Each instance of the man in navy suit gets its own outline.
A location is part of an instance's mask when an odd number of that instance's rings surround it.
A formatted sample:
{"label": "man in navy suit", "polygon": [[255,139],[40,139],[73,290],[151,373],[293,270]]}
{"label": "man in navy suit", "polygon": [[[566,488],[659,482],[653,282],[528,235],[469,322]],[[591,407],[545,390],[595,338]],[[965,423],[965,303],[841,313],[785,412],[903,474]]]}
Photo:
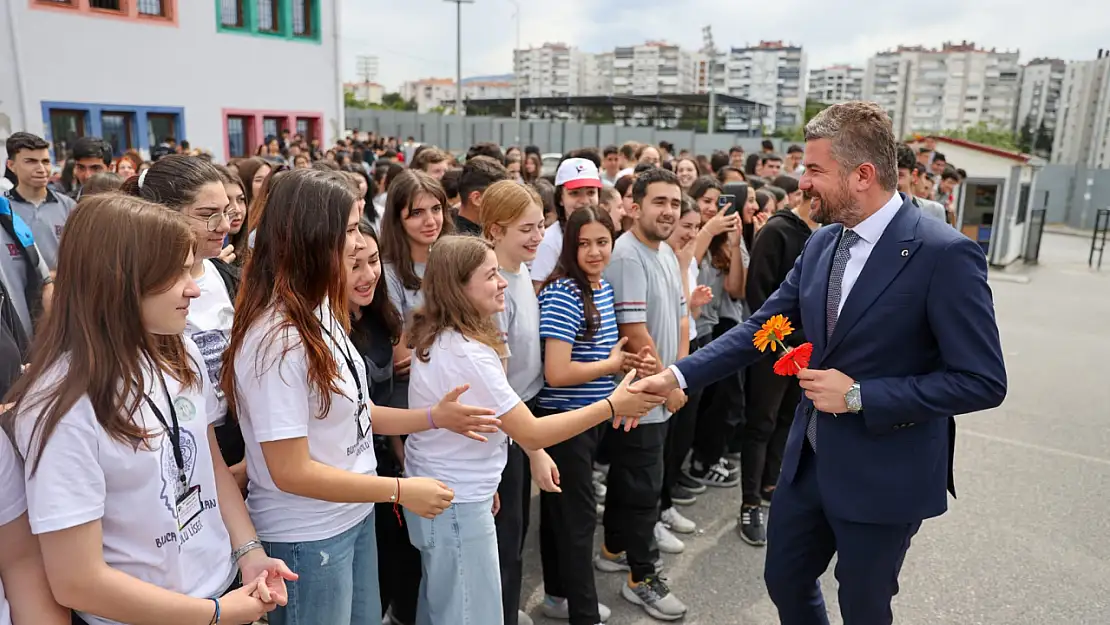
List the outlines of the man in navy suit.
{"label": "man in navy suit", "polygon": [[983,250],[943,222],[924,217],[909,197],[897,193],[896,142],[887,113],[873,103],[851,102],[828,107],[806,125],[805,171],[799,186],[813,196],[815,221],[828,225],[815,232],[782,285],[750,319],[667,370],[636,383],[638,389],[663,396],[675,387],[699,388],[751,364],[762,355],[753,345],[752,336],[772,315],[781,314],[803,329],[814,347],[810,367],[797,375],[805,391],[790,432],[769,523],[765,581],[784,625],[827,625],[829,621],[818,580],[836,553],[841,613],[846,625],[886,625],[894,621],[890,605],[907,548],[924,519],[944,514],[951,484],[955,429],[953,416],[999,406],[1006,394],[1006,378]]}

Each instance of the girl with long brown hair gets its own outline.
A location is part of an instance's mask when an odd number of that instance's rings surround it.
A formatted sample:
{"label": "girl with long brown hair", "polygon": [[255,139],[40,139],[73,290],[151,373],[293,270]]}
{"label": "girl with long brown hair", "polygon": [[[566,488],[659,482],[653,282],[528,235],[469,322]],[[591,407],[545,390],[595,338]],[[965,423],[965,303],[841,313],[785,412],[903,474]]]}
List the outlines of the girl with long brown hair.
{"label": "girl with long brown hair", "polygon": [[[285,600],[284,579],[296,579],[281,561],[267,557],[258,541],[238,488],[221,457],[211,428],[216,400],[197,345],[181,335],[198,288],[191,275],[195,238],[185,216],[141,199],[115,194],[105,194],[83,199],[69,219],[59,254],[55,306],[38,333],[32,365],[11,393],[14,437],[25,460],[31,530],[38,535],[52,595],[87,623],[192,624],[206,622],[252,622]],[[229,592],[238,572],[243,575],[244,587]]]}
{"label": "girl with long brown hair", "polygon": [[495,496],[507,458],[508,436],[527,449],[543,449],[611,419],[616,428],[624,418],[627,429],[663,399],[634,393],[627,388],[633,376],[630,372],[611,395],[579,409],[537,420],[509,382],[501,360],[508,353],[495,317],[504,310],[506,286],[492,244],[478,237],[452,236],[439,240],[429,254],[423,287],[425,303],[415,314],[411,332],[414,358],[409,393],[411,406],[433,406],[437,397],[458,383],[469,383],[467,400],[488,409],[501,420],[501,430],[483,444],[439,430],[414,433],[406,439],[406,474],[439,478],[455,489],[455,499],[444,514],[430,519],[406,510],[410,540],[421,551],[424,571],[417,621],[437,625],[462,622],[503,623],[500,576],[494,516],[498,504]]}
{"label": "girl with long brown hair", "polygon": [[213,167],[220,173],[229,201],[228,216],[230,229],[224,243],[231,247],[230,253],[234,255],[230,263],[240,268],[244,265],[249,249],[248,245],[247,210],[248,204],[245,187],[239,175],[228,167],[214,163]]}
{"label": "girl with long brown hair", "polygon": [[[256,245],[247,264],[222,377],[222,388],[236,409],[244,436],[251,485],[247,503],[261,540],[271,552],[297,561],[302,580],[290,589],[289,604],[270,615],[271,625],[368,623],[381,618],[373,502],[394,502],[417,516],[435,516],[449,505],[454,493],[435,479],[377,477],[372,434],[399,435],[439,427],[484,441],[479,432],[496,432],[499,421],[486,417],[490,410],[466,407],[455,401],[466,387],[452,388],[422,410],[400,410],[372,405],[365,364],[349,338],[348,296],[345,288],[347,265],[366,245],[358,229],[360,214],[353,189],[342,173],[296,170],[274,174],[259,225]],[[324,559],[305,555],[325,553]]]}
{"label": "girl with long brown hair", "polygon": [[[381,225],[381,247],[383,263],[383,272],[391,302],[401,314],[407,328],[411,321],[412,312],[423,303],[421,285],[430,246],[443,236],[454,232],[454,221],[447,217],[447,195],[439,181],[424,172],[408,170],[400,174],[390,187]],[[406,331],[394,348],[394,391],[389,405],[396,407],[407,407],[409,369],[412,358]]]}

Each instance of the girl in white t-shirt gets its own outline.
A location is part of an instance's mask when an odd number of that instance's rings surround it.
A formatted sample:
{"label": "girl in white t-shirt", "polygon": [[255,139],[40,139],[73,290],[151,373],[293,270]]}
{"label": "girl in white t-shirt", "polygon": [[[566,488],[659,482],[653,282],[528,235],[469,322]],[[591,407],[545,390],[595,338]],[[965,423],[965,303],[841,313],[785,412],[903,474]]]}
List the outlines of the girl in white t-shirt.
{"label": "girl in white t-shirt", "polygon": [[[38,537],[53,597],[89,624],[252,622],[285,600],[284,579],[296,579],[283,562],[264,555],[236,483],[219,455],[211,425],[217,403],[199,351],[191,340],[182,337],[191,300],[199,294],[191,273],[195,240],[185,217],[138,198],[109,194],[86,198],[69,219],[60,250],[53,311],[45,318],[31,367],[12,391],[15,439],[24,458],[30,528]],[[228,592],[239,573],[244,574],[244,587]]]}
{"label": "girl in white t-shirt", "polygon": [[454,232],[453,220],[447,217],[448,200],[440,181],[421,171],[407,170],[395,176],[390,185],[387,197],[384,201],[380,232],[382,269],[390,300],[403,319],[405,331],[394,347],[394,389],[388,406],[406,408],[411,352],[407,332],[413,311],[422,304],[421,284],[429,249],[440,237]]}
{"label": "girl in white t-shirt", "polygon": [[38,541],[31,533],[28,521],[23,468],[20,460],[6,435],[0,434],[0,625],[70,625],[70,612],[58,605],[51,593],[43,567]]}
{"label": "girl in white t-shirt", "polygon": [[501,431],[482,444],[443,430],[414,433],[406,440],[406,474],[438,478],[455,489],[455,499],[445,513],[431,519],[406,511],[410,540],[422,553],[424,574],[418,611],[418,623],[446,625],[462,622],[502,624],[501,588],[494,521],[495,495],[507,457],[509,435],[527,449],[542,449],[612,418],[616,428],[625,417],[628,429],[661,400],[629,391],[630,374],[609,397],[572,411],[537,420],[509,383],[501,360],[507,351],[494,317],[504,309],[506,281],[501,275],[496,254],[488,241],[475,237],[450,236],[439,240],[430,252],[423,286],[425,303],[415,314],[411,332],[414,358],[409,393],[411,407],[433,406],[438,396],[460,383],[468,383],[467,401],[492,410],[501,420]]}
{"label": "girl in white t-shirt", "polygon": [[273,175],[257,231],[258,236],[241,290],[223,374],[223,389],[235,406],[246,444],[246,456],[251,483],[247,506],[267,549],[295,564],[301,579],[290,588],[288,605],[269,616],[271,625],[370,623],[381,618],[373,511],[373,502],[393,502],[420,516],[434,516],[449,506],[453,492],[438,480],[377,477],[372,434],[404,434],[440,426],[480,439],[480,431],[496,432],[499,421],[485,417],[493,411],[463,406],[454,401],[466,388],[450,389],[422,410],[399,410],[371,405],[365,364],[348,337],[346,265],[366,245],[358,229],[360,213],[349,182],[340,172],[296,170]]}
{"label": "girl in white t-shirt", "polygon": [[[160,159],[134,181],[130,181],[123,187],[129,194],[154,202],[185,215],[196,240],[194,265],[191,274],[199,289],[199,295],[190,304],[185,333],[198,347],[203,358],[201,362],[217,397],[218,405],[213,416],[221,452],[241,488],[245,490],[247,479],[242,436],[234,419],[228,420],[228,404],[218,385],[221,368],[234,316],[233,304],[240,279],[239,269],[220,259],[233,220],[241,217],[238,207],[232,205],[228,192],[229,179],[212,164],[199,158],[186,155],[170,155]],[[234,190],[241,195],[241,190],[235,185]]]}

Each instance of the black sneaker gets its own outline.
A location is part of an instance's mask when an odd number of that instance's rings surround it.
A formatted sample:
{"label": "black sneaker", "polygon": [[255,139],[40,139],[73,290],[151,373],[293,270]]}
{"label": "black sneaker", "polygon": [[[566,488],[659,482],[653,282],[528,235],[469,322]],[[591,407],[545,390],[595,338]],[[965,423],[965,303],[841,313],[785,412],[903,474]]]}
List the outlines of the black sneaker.
{"label": "black sneaker", "polygon": [[691,493],[696,495],[706,492],[707,487],[688,476],[685,472],[681,472],[676,480],[677,484]]}
{"label": "black sneaker", "polygon": [[692,460],[686,474],[692,479],[704,485],[709,486],[723,488],[729,488],[737,486],[740,481],[739,475],[730,474],[727,468],[720,461],[711,465],[705,465],[697,460]]}
{"label": "black sneaker", "polygon": [[[694,504],[697,500],[696,495],[679,484],[675,484],[670,491],[670,496],[671,500],[674,504],[686,506]],[[706,487],[702,486],[703,490]]]}
{"label": "black sneaker", "polygon": [[748,506],[746,505],[741,508],[741,512],[737,522],[737,530],[742,540],[754,546],[765,546],[767,542],[766,527],[764,521],[764,516],[763,509],[759,506]]}

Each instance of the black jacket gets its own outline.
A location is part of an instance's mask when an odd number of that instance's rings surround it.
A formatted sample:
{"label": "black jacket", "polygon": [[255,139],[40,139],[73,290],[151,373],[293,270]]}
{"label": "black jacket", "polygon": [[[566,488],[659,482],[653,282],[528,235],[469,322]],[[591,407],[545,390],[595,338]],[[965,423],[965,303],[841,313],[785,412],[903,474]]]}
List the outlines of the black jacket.
{"label": "black jacket", "polygon": [[[752,311],[758,310],[779,287],[793,267],[812,232],[809,226],[798,216],[789,210],[779,210],[771,216],[756,237],[750,252],[750,261],[746,287],[746,299]],[[794,338],[801,339],[800,332],[795,332]],[[800,320],[791,320],[797,328]],[[787,341],[790,345],[796,341]],[[800,339],[797,344],[805,341]]]}

